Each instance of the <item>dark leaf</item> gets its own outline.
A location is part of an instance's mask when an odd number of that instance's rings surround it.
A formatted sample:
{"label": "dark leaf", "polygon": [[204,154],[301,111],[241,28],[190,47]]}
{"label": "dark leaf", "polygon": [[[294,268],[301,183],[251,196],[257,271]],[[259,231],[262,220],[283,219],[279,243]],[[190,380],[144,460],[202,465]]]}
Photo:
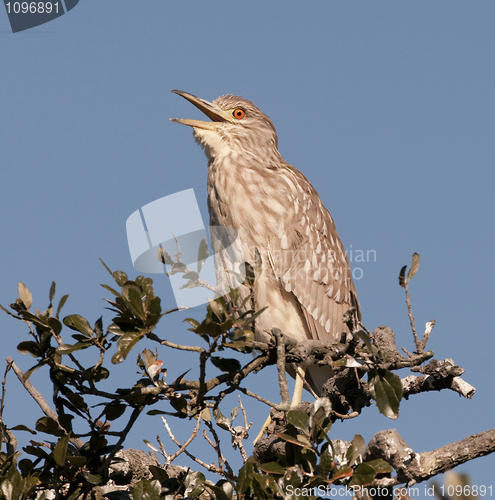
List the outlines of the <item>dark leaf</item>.
{"label": "dark leaf", "polygon": [[10,430],[22,431],[26,431],[29,432],[34,435],[37,433],[23,424],[19,424],[14,427],[10,428]]}
{"label": "dark leaf", "polygon": [[405,288],[406,283],[405,272],[407,268],[407,264],[406,266],[403,266],[400,272],[399,277],[399,284],[400,286]]}
{"label": "dark leaf", "polygon": [[134,282],[128,281],[122,288],[122,296],[127,300],[130,305],[130,308],[133,315],[141,319],[145,317],[145,313],[141,296],[141,290],[139,286]]}
{"label": "dark leaf", "polygon": [[159,481],[155,480],[141,479],[132,489],[132,500],[159,500],[161,491],[161,485]]}
{"label": "dark leaf", "polygon": [[102,284],[100,285],[114,295],[120,298],[121,294],[109,286],[104,284]]}
{"label": "dark leaf", "polygon": [[93,337],[93,330],[87,320],[81,316],[77,314],[67,316],[62,320],[65,325],[73,330],[78,331],[84,335],[89,338]]}
{"label": "dark leaf", "polygon": [[277,436],[286,441],[296,445],[300,447],[307,447],[307,446],[296,438],[287,434],[283,433],[277,433]]}
{"label": "dark leaf", "polygon": [[351,477],[353,474],[353,470],[351,467],[345,466],[337,469],[334,473],[331,478],[333,483],[334,481],[341,479]]}
{"label": "dark leaf", "polygon": [[287,422],[292,425],[297,429],[301,431],[306,434],[309,434],[309,416],[304,412],[294,410],[290,410],[287,415]]}
{"label": "dark leaf", "polygon": [[86,480],[87,481],[92,484],[97,485],[102,481],[102,479],[100,475],[92,474],[86,471],[82,471],[83,475]]}
{"label": "dark leaf", "polygon": [[392,372],[384,370],[378,370],[377,372],[371,371],[368,374],[368,386],[372,397],[377,403],[378,408],[381,413],[391,419],[396,419],[399,414],[399,404],[402,397],[402,386],[400,377]]}
{"label": "dark leaf", "polygon": [[377,474],[388,473],[389,473],[393,472],[393,468],[389,463],[382,459],[376,459],[374,460],[365,462],[365,463],[373,468]]}
{"label": "dark leaf", "polygon": [[23,354],[29,353],[30,354],[34,357],[38,357],[42,355],[42,353],[40,347],[38,343],[33,341],[24,341],[20,343],[19,343],[17,347],[18,351]]}
{"label": "dark leaf", "polygon": [[90,347],[93,344],[86,342],[77,342],[79,343],[73,345],[67,344],[62,344],[57,347],[56,352],[61,355],[66,355],[76,351]]}
{"label": "dark leaf", "polygon": [[331,452],[331,448],[329,446],[325,448],[325,449],[321,455],[320,460],[320,464],[321,474],[324,478],[325,477],[331,472],[334,466],[334,460],[333,456]]}
{"label": "dark leaf", "polygon": [[51,304],[55,295],[56,289],[56,283],[53,281],[50,288],[49,295],[49,300]]}
{"label": "dark leaf", "polygon": [[376,476],[376,472],[373,467],[366,463],[363,463],[358,465],[355,469],[351,479],[348,486],[352,486],[365,485],[371,483]]}
{"label": "dark leaf", "polygon": [[122,362],[127,356],[135,345],[143,338],[144,334],[140,332],[127,332],[118,340],[117,345],[117,353],[113,356],[111,360],[113,364],[118,364]]}
{"label": "dark leaf", "polygon": [[241,364],[237,359],[231,358],[216,357],[212,356],[210,359],[214,366],[220,370],[227,373],[233,373],[239,371],[241,368]]}
{"label": "dark leaf", "polygon": [[59,466],[63,466],[65,463],[67,455],[67,450],[69,442],[70,436],[67,434],[59,439],[57,444],[54,449],[53,454],[55,461]]}
{"label": "dark leaf", "polygon": [[275,462],[269,462],[259,466],[260,470],[269,473],[282,475],[285,474],[285,469],[279,464]]}
{"label": "dark leaf", "polygon": [[51,317],[47,317],[47,322],[50,327],[55,335],[60,335],[60,334],[62,330],[62,325],[58,318]]}
{"label": "dark leaf", "polygon": [[35,427],[38,432],[43,432],[47,434],[54,435],[60,437],[65,435],[64,431],[60,429],[58,423],[50,417],[42,417],[36,422]]}
{"label": "dark leaf", "polygon": [[149,469],[154,478],[160,482],[162,486],[169,480],[169,476],[166,471],[162,468],[157,466],[151,465],[150,464]]}
{"label": "dark leaf", "polygon": [[69,296],[70,295],[64,295],[61,299],[57,308],[56,314],[55,317],[58,318],[61,310],[65,304]]}

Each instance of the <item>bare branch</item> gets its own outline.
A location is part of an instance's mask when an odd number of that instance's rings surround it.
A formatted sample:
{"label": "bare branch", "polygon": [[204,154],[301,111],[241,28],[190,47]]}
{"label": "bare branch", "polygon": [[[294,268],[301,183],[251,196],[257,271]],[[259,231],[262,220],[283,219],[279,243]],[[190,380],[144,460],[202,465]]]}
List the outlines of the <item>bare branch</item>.
{"label": "bare branch", "polygon": [[381,458],[390,463],[397,472],[397,475],[388,486],[398,485],[406,483],[410,486],[416,483],[421,482],[476,458],[488,455],[495,451],[495,428],[481,433],[469,436],[459,441],[429,452],[415,453],[395,430],[379,431],[370,441],[363,455],[363,459],[367,460],[377,458]]}
{"label": "bare branch", "polygon": [[[33,398],[40,407],[45,415],[50,418],[54,420],[59,425],[59,429],[65,433],[67,432],[59,423],[57,415],[46,402],[42,395],[38,392],[29,380],[24,380],[24,374],[11,358],[7,357],[7,362],[11,364],[12,368],[18,379],[27,391]],[[73,445],[80,449],[83,445],[83,441],[77,438],[71,438],[70,441]]]}

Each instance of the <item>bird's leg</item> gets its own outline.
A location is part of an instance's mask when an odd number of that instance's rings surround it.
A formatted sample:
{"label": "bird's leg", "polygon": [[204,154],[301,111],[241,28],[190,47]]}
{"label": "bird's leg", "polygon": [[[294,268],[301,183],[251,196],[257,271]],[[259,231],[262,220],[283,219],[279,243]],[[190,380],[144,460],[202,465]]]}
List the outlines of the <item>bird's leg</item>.
{"label": "bird's leg", "polygon": [[297,365],[295,382],[295,386],[292,400],[291,404],[291,408],[295,407],[301,402],[302,398],[302,393],[304,385],[305,377],[306,367],[305,363],[301,363]]}
{"label": "bird's leg", "polygon": [[[291,408],[295,407],[301,402],[302,398],[302,392],[304,387],[306,367],[305,363],[301,363],[297,365],[295,381],[295,386],[293,395],[291,403]],[[272,421],[270,414],[262,426],[260,431],[254,441],[253,440],[253,445],[262,437],[265,431]]]}

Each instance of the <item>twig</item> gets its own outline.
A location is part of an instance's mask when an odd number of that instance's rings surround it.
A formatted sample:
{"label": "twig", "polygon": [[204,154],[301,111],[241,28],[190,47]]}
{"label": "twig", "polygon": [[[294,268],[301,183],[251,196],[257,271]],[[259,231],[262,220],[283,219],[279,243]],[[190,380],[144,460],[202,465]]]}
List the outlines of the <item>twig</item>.
{"label": "twig", "polygon": [[230,465],[223,455],[221,451],[220,445],[220,441],[216,432],[211,422],[205,421],[205,425],[206,425],[213,436],[215,443],[212,443],[208,437],[205,430],[204,436],[207,440],[212,446],[215,450],[218,456],[219,468],[223,470],[224,464],[227,470],[225,473],[225,477],[233,479],[235,475]]}
{"label": "twig", "polygon": [[102,470],[106,470],[109,466],[115,454],[119,451],[122,444],[125,440],[132,427],[136,421],[140,414],[144,408],[144,406],[139,406],[134,409],[125,428],[121,431],[119,440],[117,442],[108,456],[103,463],[101,467]]}
{"label": "twig", "polygon": [[198,433],[201,423],[202,419],[199,414],[197,423],[191,435],[186,442],[182,446],[180,443],[175,437],[172,432],[165,419],[162,416],[162,420],[169,435],[173,442],[179,446],[179,450],[172,455],[168,455],[167,464],[169,464],[174,460],[181,454],[186,451],[187,446],[194,440]]}
{"label": "twig", "polygon": [[[214,464],[209,465],[202,461],[192,454],[186,449],[182,451],[190,458],[203,467],[207,470],[215,473],[222,474]],[[161,417],[168,434],[171,439],[176,445],[180,447],[182,446],[179,441],[175,438],[165,418]],[[167,459],[167,465],[171,462]],[[169,457],[169,455],[166,456]]]}
{"label": "twig", "polygon": [[408,309],[408,314],[413,334],[414,340],[415,345],[418,353],[421,353],[423,350],[419,341],[416,330],[415,325],[415,320],[412,314],[412,308],[410,300],[410,296],[408,290],[409,279],[405,281],[404,286],[405,291],[406,295],[406,302]]}
{"label": "twig", "polygon": [[[33,398],[40,407],[44,414],[48,417],[54,420],[58,425],[60,430],[65,433],[67,432],[60,424],[57,415],[46,402],[41,394],[34,387],[29,380],[24,380],[24,375],[22,371],[17,366],[10,357],[7,357],[7,362],[10,363],[14,372],[21,383],[27,391]],[[80,449],[83,445],[83,441],[77,438],[71,438],[70,441],[73,445]]]}
{"label": "twig", "polygon": [[197,346],[190,346],[177,344],[169,341],[160,339],[156,334],[152,333],[148,333],[147,336],[150,339],[160,343],[165,346],[176,349],[186,351],[191,351],[200,353],[205,352],[204,348]]}
{"label": "twig", "polygon": [[431,321],[426,323],[425,328],[425,332],[421,341],[420,346],[422,350],[424,349],[428,341],[430,334],[434,327],[436,322],[433,318]]}

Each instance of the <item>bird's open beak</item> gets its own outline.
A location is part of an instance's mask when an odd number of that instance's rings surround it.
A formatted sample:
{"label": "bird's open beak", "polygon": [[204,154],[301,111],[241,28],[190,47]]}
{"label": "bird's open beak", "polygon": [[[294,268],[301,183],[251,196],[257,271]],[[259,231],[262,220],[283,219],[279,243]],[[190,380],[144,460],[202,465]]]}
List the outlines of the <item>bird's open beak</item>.
{"label": "bird's open beak", "polygon": [[171,91],[183,97],[194,105],[213,121],[210,122],[198,120],[173,118],[169,120],[193,127],[209,130],[214,130],[216,126],[214,122],[231,122],[233,117],[230,112],[221,110],[209,102],[186,92],[175,90]]}

